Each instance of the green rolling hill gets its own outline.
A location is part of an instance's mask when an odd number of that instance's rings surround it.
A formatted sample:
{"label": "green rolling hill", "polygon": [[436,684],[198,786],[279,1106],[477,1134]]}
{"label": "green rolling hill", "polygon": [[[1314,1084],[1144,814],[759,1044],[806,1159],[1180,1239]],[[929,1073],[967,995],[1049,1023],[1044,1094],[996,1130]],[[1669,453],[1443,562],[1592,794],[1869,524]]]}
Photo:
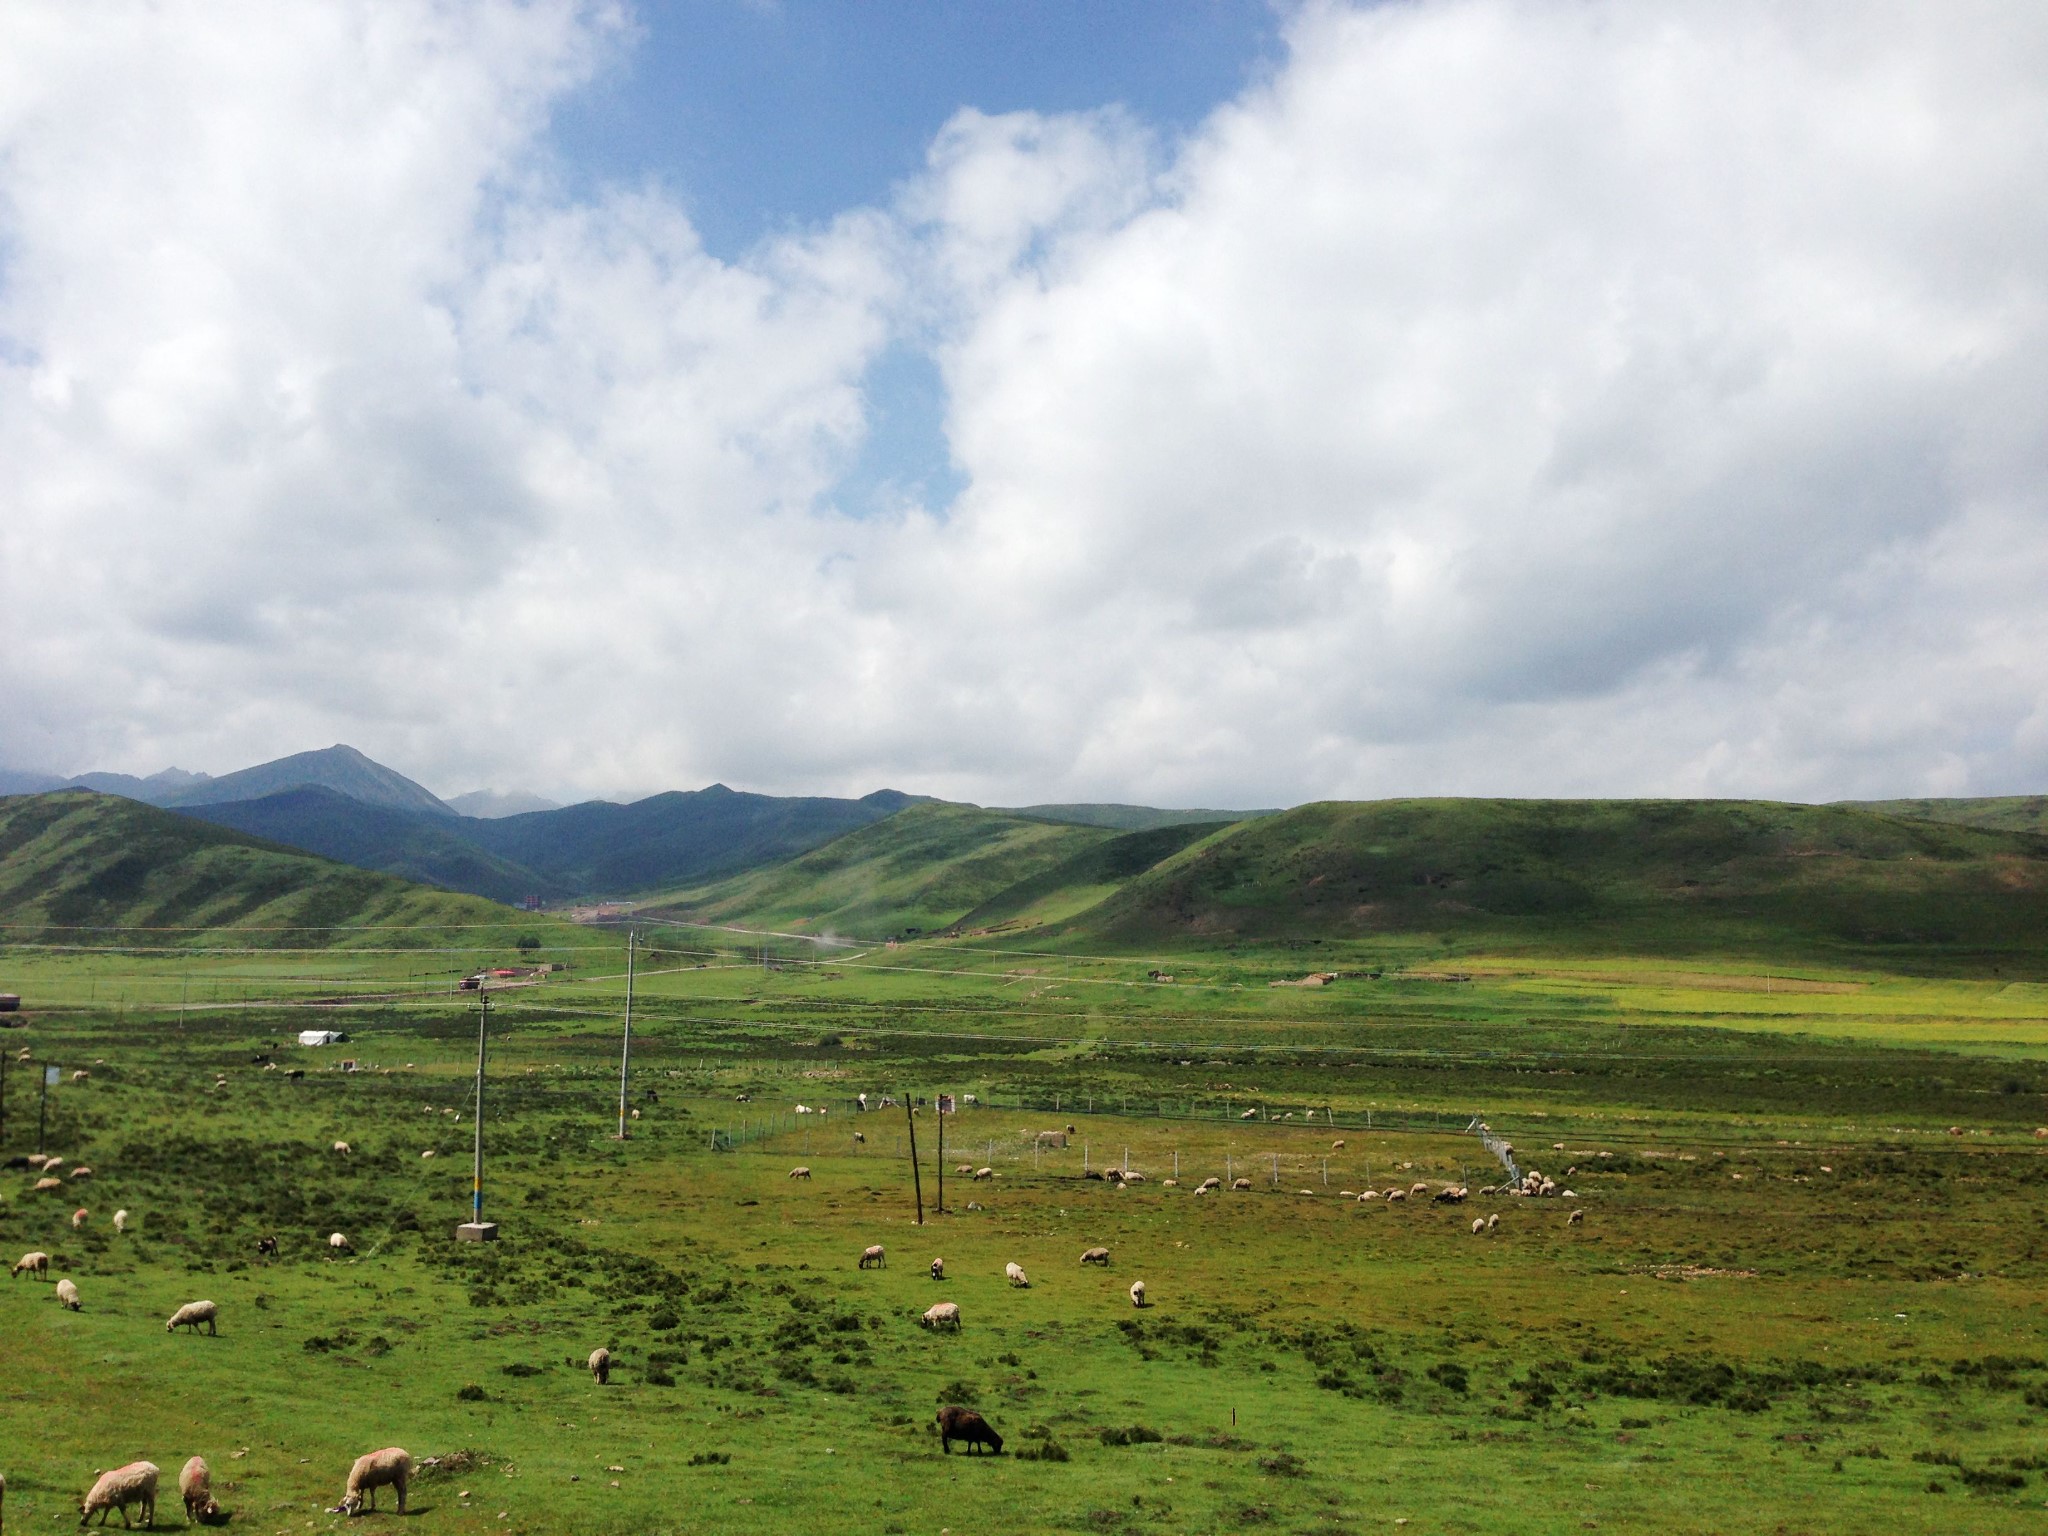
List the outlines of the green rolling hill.
{"label": "green rolling hill", "polygon": [[1117,837],[1111,830],[1027,819],[954,804],[924,802],[797,857],[720,881],[673,893],[640,910],[693,920],[874,937],[943,930],[991,898]]}
{"label": "green rolling hill", "polygon": [[261,947],[428,945],[459,935],[464,944],[484,945],[501,928],[506,940],[529,931],[556,940],[568,930],[562,925],[472,896],[435,890],[303,853],[127,798],[80,790],[0,799],[0,934],[12,942],[137,943],[217,942],[225,928],[237,930],[236,942]]}
{"label": "green rolling hill", "polygon": [[2048,968],[2048,838],[1883,816],[1862,810],[1759,802],[1407,800],[1314,804],[1236,826],[1138,875],[1070,925],[1073,936],[1118,945],[1189,939],[1213,942],[1432,935],[1455,946],[1587,952],[1796,954],[1920,970]]}
{"label": "green rolling hill", "polygon": [[1846,807],[1891,816],[2004,831],[2025,832],[2048,835],[2048,795],[1843,802]]}
{"label": "green rolling hill", "polygon": [[1170,824],[1116,836],[1085,849],[1046,870],[1018,881],[964,914],[951,926],[963,933],[1041,928],[1066,922],[1113,896],[1129,881],[1200,840],[1224,831],[1233,823],[1225,822]]}

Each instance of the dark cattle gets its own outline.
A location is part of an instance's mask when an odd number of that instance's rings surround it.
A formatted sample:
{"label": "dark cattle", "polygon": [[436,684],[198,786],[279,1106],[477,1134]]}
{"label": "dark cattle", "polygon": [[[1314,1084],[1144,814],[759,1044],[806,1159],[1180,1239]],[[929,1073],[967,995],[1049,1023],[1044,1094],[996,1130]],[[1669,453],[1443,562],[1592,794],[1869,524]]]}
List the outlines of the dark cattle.
{"label": "dark cattle", "polygon": [[10,1170],[22,1170],[30,1167],[30,1158],[23,1153],[9,1157],[6,1161],[4,1166]]}
{"label": "dark cattle", "polygon": [[938,1410],[937,1421],[942,1439],[942,1450],[949,1455],[952,1439],[960,1439],[968,1445],[972,1455],[974,1446],[987,1446],[996,1454],[1001,1454],[1003,1439],[976,1411],[956,1405],[945,1405]]}
{"label": "dark cattle", "polygon": [[1085,1180],[1094,1180],[1099,1181],[1103,1180],[1104,1176],[1102,1172],[1098,1170],[1085,1170],[1082,1176]]}

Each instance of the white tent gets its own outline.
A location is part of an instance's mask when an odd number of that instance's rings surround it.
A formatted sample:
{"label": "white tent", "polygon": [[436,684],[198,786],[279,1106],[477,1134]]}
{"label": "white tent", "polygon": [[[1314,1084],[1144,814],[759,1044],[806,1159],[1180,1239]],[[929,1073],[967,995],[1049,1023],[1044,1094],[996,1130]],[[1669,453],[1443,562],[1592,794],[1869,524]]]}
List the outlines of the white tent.
{"label": "white tent", "polygon": [[298,1033],[298,1042],[300,1046],[315,1047],[343,1043],[349,1038],[344,1032],[329,1030],[305,1030]]}

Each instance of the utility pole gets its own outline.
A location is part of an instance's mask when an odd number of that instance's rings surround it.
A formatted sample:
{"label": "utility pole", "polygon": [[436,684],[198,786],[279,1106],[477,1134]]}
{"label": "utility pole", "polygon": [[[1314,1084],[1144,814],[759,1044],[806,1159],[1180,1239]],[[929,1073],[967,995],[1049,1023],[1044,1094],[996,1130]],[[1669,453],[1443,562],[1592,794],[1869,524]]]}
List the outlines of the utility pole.
{"label": "utility pole", "polygon": [[937,1198],[935,1208],[935,1214],[944,1214],[943,1191],[944,1165],[944,1131],[945,1117],[942,1098],[934,1094],[934,1101],[936,1108],[937,1144],[937,1154],[935,1162],[937,1173]]}
{"label": "utility pole", "polygon": [[39,1101],[37,1144],[37,1152],[39,1156],[45,1154],[45,1133],[48,1089],[55,1078],[59,1069],[54,1065],[44,1064],[41,1076],[41,1091]]}
{"label": "utility pole", "polygon": [[916,1224],[921,1226],[925,1223],[921,1195],[921,1180],[915,1138],[914,1108],[909,1094],[905,1095],[906,1120],[908,1125],[910,1158],[912,1168],[916,1206]]}
{"label": "utility pole", "polygon": [[4,1148],[5,1139],[6,1077],[6,1054],[0,1051],[0,1148]]}
{"label": "utility pole", "polygon": [[628,963],[619,1093],[617,1139],[627,1139],[628,1094],[635,955],[637,932],[629,928]]}
{"label": "utility pole", "polygon": [[482,1178],[484,1135],[484,1105],[488,1003],[488,994],[479,988],[479,1024],[475,1088],[472,1220],[455,1228],[458,1241],[494,1242],[498,1235],[497,1224],[483,1221],[483,1191]]}

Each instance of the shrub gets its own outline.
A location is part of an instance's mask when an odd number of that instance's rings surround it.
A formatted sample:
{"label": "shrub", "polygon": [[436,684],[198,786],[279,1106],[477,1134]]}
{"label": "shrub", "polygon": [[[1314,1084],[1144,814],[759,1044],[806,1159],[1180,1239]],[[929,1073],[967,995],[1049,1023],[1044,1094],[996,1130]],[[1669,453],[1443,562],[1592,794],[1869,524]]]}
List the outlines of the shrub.
{"label": "shrub", "polygon": [[473,1383],[469,1383],[460,1388],[456,1394],[457,1400],[468,1402],[479,1402],[488,1400],[488,1395],[480,1385]]}

